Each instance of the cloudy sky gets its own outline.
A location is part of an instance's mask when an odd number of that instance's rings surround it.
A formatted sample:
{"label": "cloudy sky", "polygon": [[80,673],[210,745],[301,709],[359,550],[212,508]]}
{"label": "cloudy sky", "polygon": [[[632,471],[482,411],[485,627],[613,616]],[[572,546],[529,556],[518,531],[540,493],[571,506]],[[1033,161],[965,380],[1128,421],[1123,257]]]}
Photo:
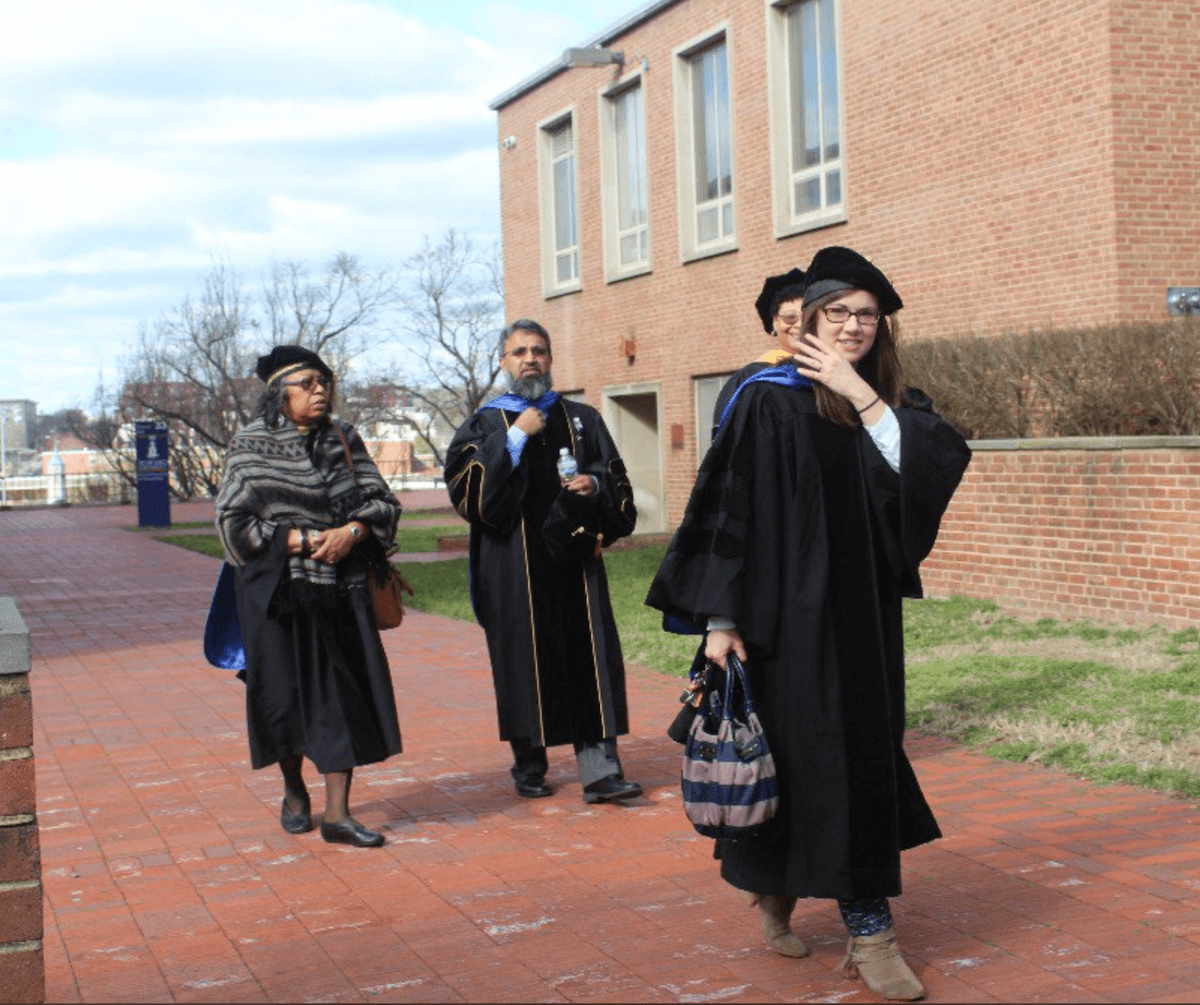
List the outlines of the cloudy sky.
{"label": "cloudy sky", "polygon": [[400,264],[428,235],[435,238],[451,225],[488,244],[499,232],[496,125],[487,101],[638,6],[638,0],[48,0],[0,0],[0,342],[4,348],[0,398],[36,399],[42,412],[89,402],[101,371],[111,377],[138,330],[197,289],[215,254],[224,257],[253,284],[272,260],[293,259],[319,264],[343,249],[376,266]]}

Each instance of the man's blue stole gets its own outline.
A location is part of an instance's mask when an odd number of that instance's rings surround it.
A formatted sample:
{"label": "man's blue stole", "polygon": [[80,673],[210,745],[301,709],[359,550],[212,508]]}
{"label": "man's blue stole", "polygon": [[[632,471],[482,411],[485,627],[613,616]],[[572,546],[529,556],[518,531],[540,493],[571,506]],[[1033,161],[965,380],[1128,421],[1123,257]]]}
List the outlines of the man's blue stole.
{"label": "man's blue stole", "polygon": [[480,406],[480,411],[493,408],[516,412],[521,412],[530,407],[534,407],[543,412],[548,411],[560,398],[560,394],[552,390],[547,392],[535,401],[531,401],[511,392],[506,393],[494,398]]}

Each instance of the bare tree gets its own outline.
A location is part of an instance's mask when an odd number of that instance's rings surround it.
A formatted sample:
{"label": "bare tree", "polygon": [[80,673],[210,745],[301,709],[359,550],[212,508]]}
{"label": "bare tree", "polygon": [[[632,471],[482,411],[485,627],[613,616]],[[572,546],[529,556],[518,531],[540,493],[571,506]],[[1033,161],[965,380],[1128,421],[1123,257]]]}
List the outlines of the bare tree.
{"label": "bare tree", "polygon": [[269,345],[291,343],[317,350],[342,374],[358,354],[385,337],[380,323],[396,297],[396,278],[387,271],[367,272],[352,255],[338,254],[314,280],[305,265],[287,261],[273,266],[257,304],[247,293],[239,276],[224,262],[213,263],[197,301],[187,297],[166,316],[140,330],[134,351],[122,361],[118,390],[112,395],[97,391],[97,417],[82,424],[75,434],[105,453],[112,467],[129,483],[137,481],[129,436],[136,419],[166,419],[169,428],[172,491],[182,498],[217,493],[224,453],[235,431],[251,420],[262,387],[252,376],[256,359]]}
{"label": "bare tree", "polygon": [[416,430],[429,445],[439,465],[444,465],[444,450],[434,429],[453,430],[478,409],[490,392],[500,371],[495,342],[503,319],[503,267],[498,245],[482,254],[470,239],[450,227],[436,244],[426,235],[422,247],[404,263],[405,281],[400,299],[402,340],[407,351],[405,359],[389,376],[388,386],[395,392],[394,399],[379,410],[389,418]]}

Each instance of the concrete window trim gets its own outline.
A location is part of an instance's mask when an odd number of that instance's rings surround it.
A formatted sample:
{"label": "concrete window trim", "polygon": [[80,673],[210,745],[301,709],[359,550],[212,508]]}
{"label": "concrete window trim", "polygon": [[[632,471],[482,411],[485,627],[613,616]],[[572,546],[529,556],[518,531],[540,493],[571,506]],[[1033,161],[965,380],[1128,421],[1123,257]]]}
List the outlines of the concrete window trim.
{"label": "concrete window trim", "polygon": [[[650,273],[653,268],[652,224],[650,219],[648,134],[646,123],[644,68],[640,63],[616,81],[598,89],[598,115],[601,191],[601,210],[604,272],[606,282],[613,283]],[[641,114],[640,135],[636,139],[640,146],[641,158],[639,183],[644,204],[644,223],[621,228],[621,174],[619,162],[618,103],[636,91],[641,95],[640,110]],[[622,240],[640,238],[645,249],[644,257],[622,265]]]}
{"label": "concrete window trim", "polygon": [[667,463],[664,450],[664,399],[660,380],[602,387],[601,392],[601,413],[624,461],[633,487],[638,516],[637,533],[661,533],[667,530],[665,470]]}
{"label": "concrete window trim", "polygon": [[[765,10],[772,209],[774,233],[778,239],[846,222],[848,218],[848,183],[846,167],[844,99],[841,72],[843,66],[840,0],[764,0]],[[836,91],[836,101],[830,106],[837,118],[838,149],[836,157],[826,157],[823,151],[819,164],[794,172],[792,160],[793,137],[792,80],[793,66],[789,38],[790,31],[789,18],[797,15],[804,5],[815,11],[819,3],[832,18],[832,27]],[[815,185],[819,189],[821,206],[799,213],[793,203],[797,184]],[[836,183],[840,190],[837,200],[829,200],[829,187]],[[822,76],[818,73],[818,85],[824,84]]]}
{"label": "concrete window trim", "polygon": [[[578,160],[578,137],[576,107],[572,104],[539,121],[536,126],[538,165],[538,193],[542,288],[545,300],[581,290],[582,260],[579,227]],[[570,141],[571,152],[570,175],[564,194],[569,195],[572,220],[560,222],[556,208],[556,165],[555,140],[565,126],[571,130]],[[573,253],[575,257],[574,277],[564,280],[559,279],[559,258]],[[574,244],[559,248],[555,237],[561,222],[566,222],[574,234]]]}
{"label": "concrete window trim", "polygon": [[[737,250],[738,213],[736,119],[733,89],[737,76],[729,21],[723,21],[672,49],[675,125],[677,191],[680,247],[680,261],[684,264]],[[728,137],[730,192],[714,198],[715,208],[722,219],[720,236],[703,242],[699,239],[697,219],[700,206],[696,198],[696,126],[694,114],[694,59],[717,46],[723,46],[727,95],[725,114]],[[731,216],[730,225],[725,228],[723,216],[727,207]]]}

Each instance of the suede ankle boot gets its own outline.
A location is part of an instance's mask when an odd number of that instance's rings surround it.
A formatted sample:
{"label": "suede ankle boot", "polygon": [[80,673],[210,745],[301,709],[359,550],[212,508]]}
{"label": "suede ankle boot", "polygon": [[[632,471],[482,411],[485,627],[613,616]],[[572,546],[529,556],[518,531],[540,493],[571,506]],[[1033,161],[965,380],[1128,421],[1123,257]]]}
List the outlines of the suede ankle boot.
{"label": "suede ankle boot", "polygon": [[851,937],[847,947],[847,954],[841,966],[843,976],[849,979],[861,978],[871,991],[890,1000],[911,1001],[924,997],[925,990],[900,953],[893,928],[874,935]]}
{"label": "suede ankle boot", "polygon": [[795,897],[779,895],[759,895],[742,891],[751,907],[757,904],[760,911],[763,936],[768,945],[776,952],[782,955],[794,958],[808,957],[810,951],[799,937],[792,932],[790,926],[790,918],[797,901]]}

